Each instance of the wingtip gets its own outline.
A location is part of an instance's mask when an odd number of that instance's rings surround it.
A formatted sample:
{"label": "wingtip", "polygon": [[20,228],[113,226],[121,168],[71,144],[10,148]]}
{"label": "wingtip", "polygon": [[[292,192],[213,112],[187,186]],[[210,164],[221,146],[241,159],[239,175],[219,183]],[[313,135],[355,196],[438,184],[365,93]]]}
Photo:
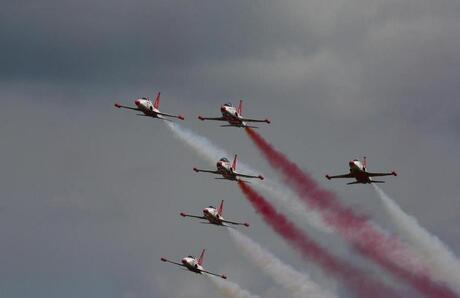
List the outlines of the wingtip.
{"label": "wingtip", "polygon": [[114,106],[117,108],[121,108],[121,105],[119,103],[115,103]]}
{"label": "wingtip", "polygon": [[204,117],[200,116],[198,116],[198,119],[202,121],[204,121]]}
{"label": "wingtip", "polygon": [[397,172],[393,171],[392,174],[394,176],[398,176]]}
{"label": "wingtip", "polygon": [[331,180],[331,177],[329,175],[325,175],[325,177],[329,180]]}
{"label": "wingtip", "polygon": [[227,279],[227,276],[225,275],[221,275],[222,280],[223,279]]}
{"label": "wingtip", "polygon": [[166,262],[166,259],[163,257],[161,257],[161,261]]}
{"label": "wingtip", "polygon": [[193,171],[198,172],[198,169],[197,168],[193,168]]}
{"label": "wingtip", "polygon": [[182,212],[179,214],[183,217],[186,217],[186,214]]}
{"label": "wingtip", "polygon": [[249,227],[251,226],[247,223],[243,223],[244,226]]}
{"label": "wingtip", "polygon": [[184,116],[180,115],[178,115],[177,118],[181,120],[185,120]]}
{"label": "wingtip", "polygon": [[264,180],[264,177],[261,175],[260,175],[257,177],[261,180]]}
{"label": "wingtip", "polygon": [[265,118],[265,122],[268,124],[272,123],[271,122],[271,120],[267,118],[266,120]]}

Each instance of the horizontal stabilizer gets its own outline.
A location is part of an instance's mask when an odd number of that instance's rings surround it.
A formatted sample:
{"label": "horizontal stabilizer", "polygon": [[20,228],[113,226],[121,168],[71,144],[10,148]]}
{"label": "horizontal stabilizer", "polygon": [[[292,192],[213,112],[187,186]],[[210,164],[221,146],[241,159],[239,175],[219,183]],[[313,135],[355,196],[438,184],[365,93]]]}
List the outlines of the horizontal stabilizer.
{"label": "horizontal stabilizer", "polygon": [[347,185],[360,184],[362,184],[362,182],[356,182],[358,181],[354,182],[347,183]]}

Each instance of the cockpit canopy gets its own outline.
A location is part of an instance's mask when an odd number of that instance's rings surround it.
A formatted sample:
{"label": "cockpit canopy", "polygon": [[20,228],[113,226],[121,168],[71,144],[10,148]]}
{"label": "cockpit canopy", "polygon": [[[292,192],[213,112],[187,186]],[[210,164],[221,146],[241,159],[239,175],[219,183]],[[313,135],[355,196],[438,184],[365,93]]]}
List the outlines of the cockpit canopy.
{"label": "cockpit canopy", "polygon": [[216,209],[214,208],[216,207],[212,206],[207,207],[209,208]]}
{"label": "cockpit canopy", "polygon": [[222,106],[231,107],[232,107],[234,106],[230,103],[226,103]]}
{"label": "cockpit canopy", "polygon": [[190,255],[187,257],[190,258],[194,259],[194,257]]}
{"label": "cockpit canopy", "polygon": [[147,100],[149,99],[145,97],[141,97],[141,99],[146,100]]}
{"label": "cockpit canopy", "polygon": [[225,157],[224,157],[220,159],[220,161],[225,162],[227,162],[228,164],[229,160]]}

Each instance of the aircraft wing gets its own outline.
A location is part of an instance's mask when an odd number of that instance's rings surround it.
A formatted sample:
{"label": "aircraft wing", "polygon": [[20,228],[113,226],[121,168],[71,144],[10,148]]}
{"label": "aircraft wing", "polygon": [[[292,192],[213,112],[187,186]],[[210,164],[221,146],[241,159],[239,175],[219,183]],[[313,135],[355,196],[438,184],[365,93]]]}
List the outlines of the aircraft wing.
{"label": "aircraft wing", "polygon": [[185,267],[183,264],[168,260],[169,259],[161,258],[161,261],[177,265],[181,267]]}
{"label": "aircraft wing", "polygon": [[201,270],[200,272],[208,274],[215,276],[220,277],[224,279],[228,279],[227,278],[225,275],[221,275],[210,272],[205,270]]}
{"label": "aircraft wing", "polygon": [[206,120],[221,121],[225,121],[227,120],[222,117],[206,117],[198,116],[198,119],[203,121]]}
{"label": "aircraft wing", "polygon": [[179,214],[183,217],[189,217],[201,219],[206,219],[206,218],[202,216],[198,216],[186,214],[185,213],[181,213]]}
{"label": "aircraft wing", "polygon": [[215,174],[221,174],[217,171],[211,170],[206,170],[194,168],[192,169],[196,172],[203,172]]}
{"label": "aircraft wing", "polygon": [[347,173],[349,174],[337,175],[332,176],[326,175],[326,178],[330,180],[330,179],[341,178],[354,178],[354,177],[351,173]]}
{"label": "aircraft wing", "polygon": [[386,173],[375,173],[367,172],[367,174],[369,177],[373,177],[388,176],[397,176],[396,172]]}
{"label": "aircraft wing", "polygon": [[226,220],[222,220],[223,223],[226,223],[234,225],[243,225],[247,227],[249,227],[249,224],[247,223],[235,222]]}
{"label": "aircraft wing", "polygon": [[118,108],[122,108],[138,111],[140,111],[140,109],[132,107],[121,105],[117,103],[115,103],[114,106]]}

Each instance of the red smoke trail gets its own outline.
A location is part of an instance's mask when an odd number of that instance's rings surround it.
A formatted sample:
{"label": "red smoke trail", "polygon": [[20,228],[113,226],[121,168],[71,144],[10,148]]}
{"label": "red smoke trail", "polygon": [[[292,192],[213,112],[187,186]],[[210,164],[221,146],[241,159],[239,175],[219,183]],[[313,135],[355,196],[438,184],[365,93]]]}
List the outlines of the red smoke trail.
{"label": "red smoke trail", "polygon": [[317,263],[323,270],[341,280],[344,281],[345,285],[359,297],[365,298],[374,297],[399,297],[399,294],[370,278],[367,274],[330,254],[316,243],[306,234],[298,228],[283,215],[277,212],[273,206],[247,184],[243,182],[238,182],[239,187],[256,210],[271,227],[276,232],[296,249],[301,252],[303,256]]}
{"label": "red smoke trail", "polygon": [[393,274],[409,283],[420,292],[429,297],[443,298],[458,297],[451,290],[435,282],[427,275],[426,270],[416,263],[407,250],[398,239],[391,237],[371,224],[366,217],[356,214],[349,208],[342,206],[333,193],[320,188],[314,180],[264,139],[252,129],[246,129],[248,135],[273,168],[281,172],[285,182],[292,187],[303,201],[311,208],[318,210],[329,225],[333,227],[361,253]]}

